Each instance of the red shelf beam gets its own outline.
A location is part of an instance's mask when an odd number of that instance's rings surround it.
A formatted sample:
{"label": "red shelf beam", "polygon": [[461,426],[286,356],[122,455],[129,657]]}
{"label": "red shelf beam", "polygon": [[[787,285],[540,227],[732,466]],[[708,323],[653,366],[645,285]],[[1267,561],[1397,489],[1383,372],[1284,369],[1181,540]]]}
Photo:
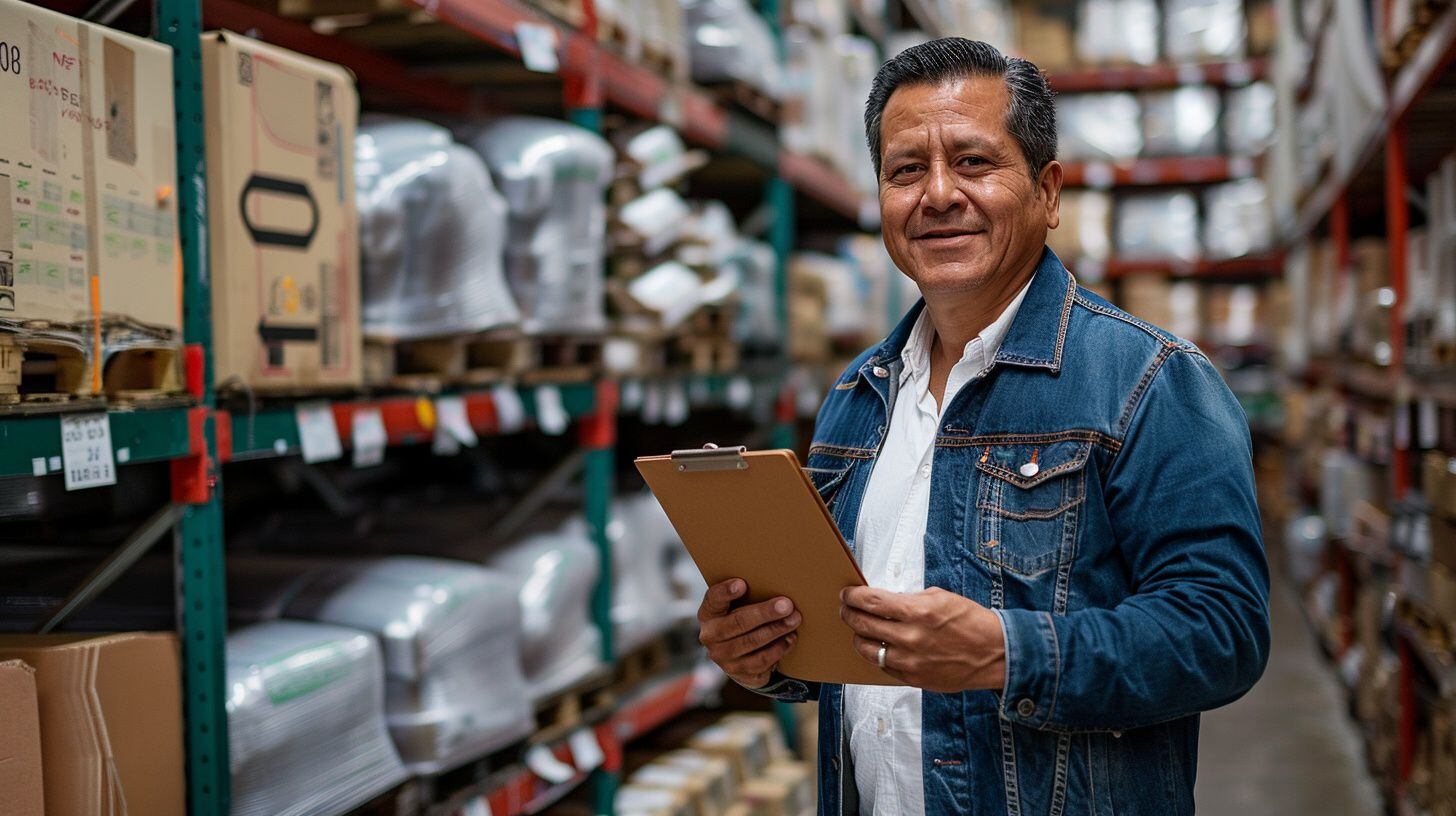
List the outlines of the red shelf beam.
{"label": "red shelf beam", "polygon": [[860,205],[863,198],[848,180],[821,160],[809,156],[783,151],[779,161],[779,172],[791,186],[848,218],[857,221],[860,213]]}
{"label": "red shelf beam", "polygon": [[1253,159],[1222,156],[1146,158],[1105,162],[1064,162],[1064,185],[1071,187],[1156,186],[1161,185],[1194,184],[1221,182],[1253,175],[1257,166]]}
{"label": "red shelf beam", "polygon": [[1079,69],[1049,74],[1051,87],[1059,94],[1107,91],[1132,91],[1174,88],[1190,84],[1206,84],[1231,87],[1241,86],[1268,77],[1269,60],[1263,58],[1242,61],[1193,65],[1170,65]]}
{"label": "red shelf beam", "polygon": [[1225,260],[1204,260],[1190,262],[1174,259],[1112,259],[1107,262],[1104,272],[1105,278],[1111,280],[1142,274],[1165,274],[1175,278],[1218,279],[1234,280],[1255,278],[1276,277],[1282,273],[1283,255],[1272,254]]}

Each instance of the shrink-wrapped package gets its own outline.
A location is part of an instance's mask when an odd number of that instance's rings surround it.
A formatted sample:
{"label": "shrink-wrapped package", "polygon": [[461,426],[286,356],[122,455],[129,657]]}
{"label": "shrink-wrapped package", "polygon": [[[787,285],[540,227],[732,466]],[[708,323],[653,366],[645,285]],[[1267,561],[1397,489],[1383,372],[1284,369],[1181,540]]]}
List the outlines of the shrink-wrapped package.
{"label": "shrink-wrapped package", "polygon": [[1275,131],[1275,91],[1269,83],[1257,82],[1244,87],[1229,91],[1226,97],[1223,119],[1225,144],[1229,153],[1244,156],[1254,156],[1262,154],[1272,143]]}
{"label": "shrink-wrapped package", "polygon": [[692,201],[692,212],[683,225],[675,255],[678,261],[697,268],[715,268],[730,262],[743,239],[739,234],[731,212],[721,200]]}
{"label": "shrink-wrapped package", "polygon": [[433,773],[469,761],[527,735],[533,728],[532,708],[520,660],[520,615],[509,576],[473,564],[443,559],[398,556],[352,563],[348,566],[321,572],[301,589],[285,610],[288,617],[354,627],[374,634],[382,644],[386,679],[388,724],[396,746],[412,772]]}
{"label": "shrink-wrapped package", "polygon": [[1274,242],[1273,223],[1269,199],[1264,183],[1255,177],[1213,186],[1204,193],[1204,245],[1208,256],[1219,259],[1237,258],[1266,251],[1272,248]]}
{"label": "shrink-wrapped package", "polygon": [[368,335],[396,338],[413,338],[479,331],[518,322],[519,313],[503,273],[503,253],[506,237],[506,202],[495,188],[480,155],[453,140],[449,130],[427,122],[396,118],[366,117],[355,141],[356,195],[360,216],[364,331]]}
{"label": "shrink-wrapped package", "polygon": [[842,132],[843,119],[840,108],[843,101],[842,78],[839,72],[840,61],[831,45],[823,38],[801,26],[789,26],[783,33],[784,48],[786,57],[782,140],[784,147],[793,152],[831,157]]}
{"label": "shrink-wrapped package", "polygon": [[1158,5],[1152,0],[1082,0],[1078,8],[1076,44],[1078,58],[1084,62],[1094,64],[1124,64],[1151,65],[1157,62],[1159,55],[1158,38],[1159,16]]}
{"label": "shrink-wrapped package", "polygon": [[1241,0],[1164,0],[1164,30],[1165,57],[1172,62],[1229,61],[1243,59],[1246,49],[1246,23]]}
{"label": "shrink-wrapped package", "polygon": [[733,265],[740,271],[739,304],[738,315],[733,327],[734,338],[743,348],[765,348],[775,345],[782,334],[777,308],[778,298],[776,286],[778,257],[770,244],[758,241],[745,241],[739,244],[731,258]]}
{"label": "shrink-wrapped package", "polygon": [[228,740],[232,780],[232,816],[329,816],[348,812],[400,783],[407,775],[386,729],[381,654],[375,639],[365,632],[343,627],[297,621],[279,621],[241,628],[226,638]]}
{"label": "shrink-wrapped package", "polygon": [[1195,262],[1200,256],[1198,204],[1193,194],[1186,192],[1172,192],[1129,195],[1119,200],[1116,216],[1117,251],[1123,258],[1164,259],[1172,261]]}
{"label": "shrink-wrapped package", "polygon": [[1061,160],[1111,160],[1136,157],[1142,150],[1141,106],[1136,96],[1128,93],[1098,93],[1061,96],[1055,101],[1059,130],[1058,155]]}
{"label": "shrink-wrapped package", "polygon": [[1141,100],[1143,121],[1143,156],[1196,156],[1211,155],[1218,152],[1220,103],[1218,91],[1212,87],[1190,85],[1173,90],[1144,93]]}
{"label": "shrink-wrapped package", "polygon": [[605,251],[605,191],[614,174],[615,158],[612,148],[603,138],[579,126],[547,118],[516,116],[499,119],[479,130],[469,142],[484,158],[497,185],[506,200],[509,214],[505,258],[507,276],[527,333],[591,333],[605,329],[603,260]]}
{"label": "shrink-wrapped package", "polygon": [[[624,497],[615,501],[613,511],[622,528],[619,576],[630,572],[630,585],[619,585],[615,606],[623,609],[622,620],[640,620],[639,628],[652,634],[663,631],[676,623],[693,619],[707,586],[658,500],[648,491]],[[658,611],[650,606],[660,601],[664,605]],[[635,607],[641,611],[635,615],[630,607]],[[620,549],[614,540],[614,554]]]}
{"label": "shrink-wrapped package", "polygon": [[772,97],[779,97],[782,79],[777,42],[766,21],[747,0],[682,0],[689,37],[689,54],[692,76],[695,81],[709,83],[735,80],[743,82]]}
{"label": "shrink-wrapped package", "polygon": [[590,617],[590,600],[601,569],[598,551],[582,527],[568,526],[560,531],[532,536],[497,551],[485,559],[488,566],[512,578],[512,591],[506,594],[517,604],[521,626],[520,653],[533,700],[540,700],[578,683],[601,667],[601,634]]}
{"label": "shrink-wrapped package", "polygon": [[833,153],[839,168],[865,196],[877,195],[878,185],[868,145],[864,135],[864,113],[874,76],[882,63],[874,41],[864,37],[841,35],[833,39],[832,47],[839,64],[837,93],[843,96],[838,110],[843,121],[838,130],[840,143]]}
{"label": "shrink-wrapped package", "polygon": [[658,188],[644,194],[621,206],[617,213],[617,218],[628,231],[634,244],[640,244],[644,255],[656,256],[672,245],[679,237],[692,215],[686,202],[675,192],[666,188]]}

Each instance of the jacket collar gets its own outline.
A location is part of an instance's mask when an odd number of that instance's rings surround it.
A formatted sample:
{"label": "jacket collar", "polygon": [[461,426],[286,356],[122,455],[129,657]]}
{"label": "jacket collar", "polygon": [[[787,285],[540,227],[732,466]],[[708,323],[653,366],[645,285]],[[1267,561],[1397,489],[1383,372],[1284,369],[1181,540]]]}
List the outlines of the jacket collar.
{"label": "jacket collar", "polygon": [[[1054,373],[1059,372],[1076,286],[1075,280],[1052,250],[1045,248],[1024,299],[994,359],[994,363],[1046,369]],[[897,362],[924,307],[923,298],[915,304],[861,368],[867,369],[891,361]]]}

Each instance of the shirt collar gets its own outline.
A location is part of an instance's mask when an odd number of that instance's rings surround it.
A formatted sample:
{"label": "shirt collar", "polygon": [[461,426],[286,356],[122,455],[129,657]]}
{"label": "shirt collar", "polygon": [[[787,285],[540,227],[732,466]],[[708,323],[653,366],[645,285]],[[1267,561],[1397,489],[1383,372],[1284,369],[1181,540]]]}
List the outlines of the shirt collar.
{"label": "shirt collar", "polygon": [[[993,322],[986,327],[966,344],[957,365],[970,362],[978,375],[989,367],[1009,329],[1031,285],[1029,279]],[[934,338],[934,328],[928,311],[922,309],[900,354],[904,365],[901,377],[902,383],[928,372],[931,348]]]}

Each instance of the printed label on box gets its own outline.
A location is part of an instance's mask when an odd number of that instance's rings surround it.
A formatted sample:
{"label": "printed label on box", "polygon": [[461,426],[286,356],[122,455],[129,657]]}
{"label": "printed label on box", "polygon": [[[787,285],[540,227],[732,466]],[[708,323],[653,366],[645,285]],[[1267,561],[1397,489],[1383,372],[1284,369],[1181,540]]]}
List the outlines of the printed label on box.
{"label": "printed label on box", "polygon": [[104,413],[65,416],[61,418],[62,454],[65,488],[68,491],[116,484],[116,471],[109,424],[109,415]]}

